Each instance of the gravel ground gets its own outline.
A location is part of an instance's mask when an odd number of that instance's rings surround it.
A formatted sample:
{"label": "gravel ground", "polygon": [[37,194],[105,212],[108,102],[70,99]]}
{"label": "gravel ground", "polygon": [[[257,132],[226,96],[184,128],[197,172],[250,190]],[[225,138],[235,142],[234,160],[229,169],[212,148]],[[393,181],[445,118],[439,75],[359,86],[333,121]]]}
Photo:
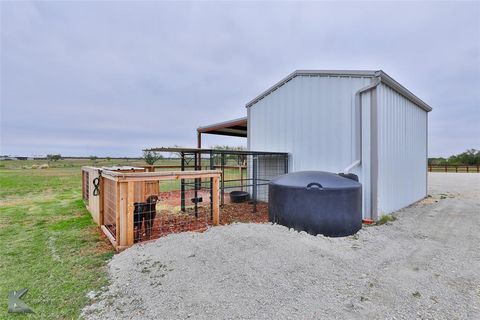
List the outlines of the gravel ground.
{"label": "gravel ground", "polygon": [[394,214],[398,219],[381,226],[365,227],[356,235],[344,238],[316,237],[271,224],[237,224],[213,228],[204,233],[187,233],[171,235],[144,245],[137,245],[115,256],[109,265],[111,284],[104,292],[92,296],[92,305],[84,309],[83,316],[88,319],[355,319],[480,319],[480,174],[433,173],[429,177],[429,192],[432,197]]}

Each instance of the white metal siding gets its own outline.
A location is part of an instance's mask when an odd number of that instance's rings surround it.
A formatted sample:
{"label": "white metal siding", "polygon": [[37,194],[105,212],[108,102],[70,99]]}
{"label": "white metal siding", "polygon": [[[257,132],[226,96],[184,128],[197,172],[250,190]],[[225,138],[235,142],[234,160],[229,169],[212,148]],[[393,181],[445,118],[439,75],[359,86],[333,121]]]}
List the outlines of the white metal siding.
{"label": "white metal siding", "polygon": [[[248,115],[248,145],[250,150],[287,152],[291,154],[289,161],[289,171],[318,170],[334,172],[339,172],[355,160],[355,137],[357,133],[355,126],[355,91],[371,83],[371,77],[325,76],[297,76],[249,108]],[[358,175],[363,186],[364,194],[364,214],[370,210],[369,176],[370,162],[369,148],[370,142],[369,127],[370,111],[370,92],[363,95],[362,99],[364,122],[362,138],[364,147],[362,163],[364,163],[368,173],[364,175],[358,167],[353,172]]]}
{"label": "white metal siding", "polygon": [[360,88],[369,84],[372,79],[366,78],[311,76],[298,76],[258,102],[250,108],[249,127],[249,146],[251,150],[288,152],[293,155],[290,164],[290,171],[311,170],[339,171],[347,166],[354,160],[352,136],[355,129],[352,125],[354,121],[354,94]]}
{"label": "white metal siding", "polygon": [[378,99],[377,103],[378,109],[378,215],[387,214],[416,202],[426,196],[427,146],[427,112],[423,110],[387,86],[383,84],[378,87]]}

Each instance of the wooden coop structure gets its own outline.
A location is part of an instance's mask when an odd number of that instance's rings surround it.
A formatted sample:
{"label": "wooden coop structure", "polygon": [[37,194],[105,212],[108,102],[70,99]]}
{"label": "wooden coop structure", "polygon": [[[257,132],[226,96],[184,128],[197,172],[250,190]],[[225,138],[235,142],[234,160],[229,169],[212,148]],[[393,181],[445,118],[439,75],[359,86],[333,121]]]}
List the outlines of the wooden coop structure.
{"label": "wooden coop structure", "polygon": [[[106,168],[82,167],[82,192],[85,203],[93,218],[118,252],[136,243],[158,238],[163,235],[176,232],[205,230],[209,225],[218,225],[220,218],[219,202],[220,198],[219,188],[221,172],[217,170],[183,171],[152,171],[152,168],[125,167]],[[190,199],[189,206],[181,202]],[[151,197],[155,197],[153,203],[148,202]]]}
{"label": "wooden coop structure", "polygon": [[[117,250],[122,250],[134,244],[174,233],[188,231],[202,231],[213,225],[237,222],[268,222],[268,184],[271,179],[288,172],[288,153],[180,148],[157,148],[150,150],[165,154],[163,165],[134,167],[121,166],[117,167],[82,167],[83,197],[85,203],[93,218]],[[166,157],[170,153],[175,153],[178,157],[170,158]]]}

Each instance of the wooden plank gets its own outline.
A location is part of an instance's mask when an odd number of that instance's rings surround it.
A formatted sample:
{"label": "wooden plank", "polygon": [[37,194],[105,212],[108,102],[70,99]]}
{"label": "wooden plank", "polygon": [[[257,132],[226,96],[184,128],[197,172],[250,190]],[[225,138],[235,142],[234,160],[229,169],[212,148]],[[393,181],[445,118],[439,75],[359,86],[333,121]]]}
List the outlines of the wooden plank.
{"label": "wooden plank", "polygon": [[128,182],[127,185],[128,190],[127,201],[127,225],[126,223],[127,229],[127,245],[133,245],[134,241],[134,225],[133,221],[134,209],[134,183],[132,182]]}
{"label": "wooden plank", "polygon": [[135,182],[142,181],[140,182],[155,181],[175,180],[184,179],[199,179],[208,178],[219,177],[220,175],[221,174],[216,174],[202,175],[200,178],[199,175],[192,174],[190,175],[183,175],[163,176],[141,177],[127,177],[123,178],[119,176],[118,181],[123,182]]}
{"label": "wooden plank", "polygon": [[219,197],[219,178],[218,176],[213,178],[212,202],[213,204],[212,208],[213,210],[213,225],[219,225],[220,218]]}
{"label": "wooden plank", "polygon": [[103,173],[105,176],[120,177],[124,178],[129,177],[151,177],[174,176],[189,176],[193,175],[199,178],[205,177],[209,177],[213,174],[214,175],[220,173],[220,170],[212,170],[190,171],[167,171],[145,172],[127,173],[123,173],[112,171],[104,170]]}
{"label": "wooden plank", "polygon": [[116,222],[115,232],[116,230],[115,238],[117,242],[118,243],[119,243],[120,235],[120,183],[116,182],[115,183],[116,200],[115,205],[115,214]]}
{"label": "wooden plank", "polygon": [[109,230],[103,225],[102,224],[101,229],[105,235],[109,240],[116,250],[117,250],[117,243],[115,239],[113,237]]}
{"label": "wooden plank", "polygon": [[101,175],[99,178],[99,196],[98,194],[99,200],[99,219],[98,223],[101,225],[104,225],[104,218],[105,194],[104,185],[105,187],[104,179]]}
{"label": "wooden plank", "polygon": [[121,246],[127,246],[127,219],[128,213],[127,202],[128,192],[127,183],[121,182],[123,183],[119,183],[120,204],[119,209],[119,218],[120,222],[117,228],[119,228],[119,240],[116,242]]}

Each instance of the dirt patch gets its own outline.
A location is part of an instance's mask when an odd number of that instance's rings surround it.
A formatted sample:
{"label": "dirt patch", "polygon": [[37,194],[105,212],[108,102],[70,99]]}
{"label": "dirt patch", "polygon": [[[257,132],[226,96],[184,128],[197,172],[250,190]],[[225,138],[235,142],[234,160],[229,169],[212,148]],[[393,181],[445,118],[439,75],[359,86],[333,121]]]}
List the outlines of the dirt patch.
{"label": "dirt patch", "polygon": [[[161,210],[157,212],[153,225],[150,239],[156,239],[174,233],[189,232],[187,231],[203,232],[213,225],[210,208],[209,206],[200,206],[197,211],[197,215],[195,215],[195,210],[191,207],[187,208],[185,212],[173,212],[170,210]],[[220,207],[220,225],[225,225],[237,222],[250,223],[261,223],[268,222],[268,204],[263,202],[258,202],[256,208],[256,212],[253,212],[254,208],[253,204],[246,202],[241,203],[227,203]],[[150,240],[146,238],[145,229],[142,229],[141,240]],[[114,226],[109,227],[114,231]]]}

